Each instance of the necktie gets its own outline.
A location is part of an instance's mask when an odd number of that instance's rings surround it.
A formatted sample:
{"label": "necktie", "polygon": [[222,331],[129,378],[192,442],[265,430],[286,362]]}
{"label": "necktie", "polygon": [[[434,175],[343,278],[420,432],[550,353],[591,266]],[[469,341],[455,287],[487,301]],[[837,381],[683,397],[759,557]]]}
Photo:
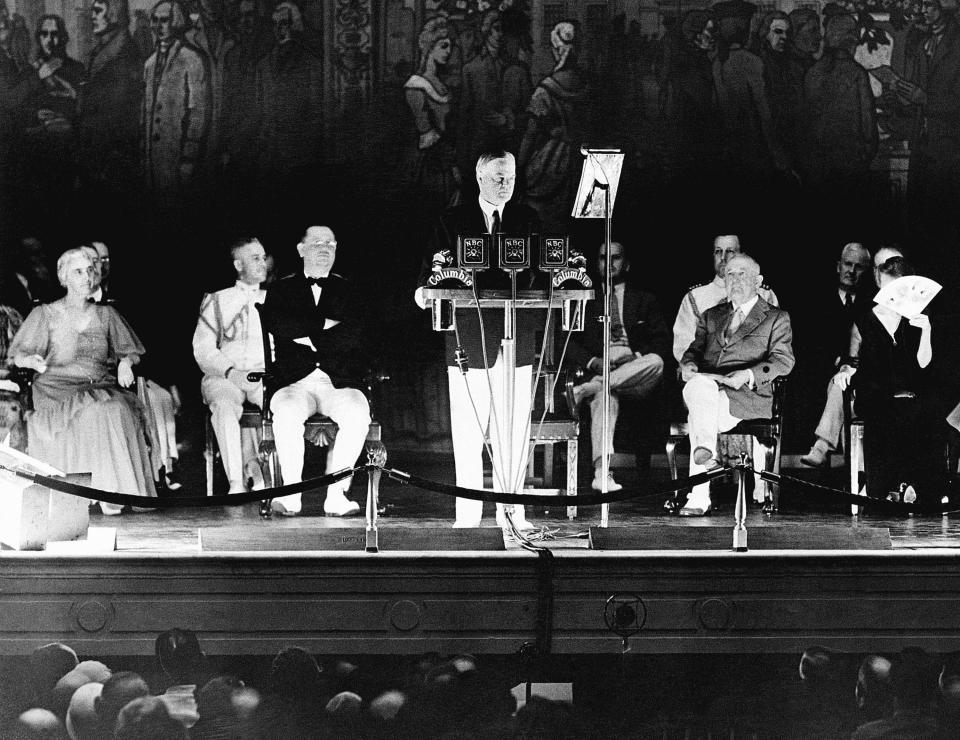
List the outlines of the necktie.
{"label": "necktie", "polygon": [[732,316],[726,332],[726,341],[729,342],[741,324],[744,318],[742,310],[738,308],[735,311]]}
{"label": "necktie", "polygon": [[850,292],[846,292],[845,297],[844,305],[846,310],[852,309],[854,302],[853,296]]}
{"label": "necktie", "polygon": [[495,209],[493,213],[491,230],[490,234],[496,234],[500,233],[501,229],[501,219],[499,209]]}

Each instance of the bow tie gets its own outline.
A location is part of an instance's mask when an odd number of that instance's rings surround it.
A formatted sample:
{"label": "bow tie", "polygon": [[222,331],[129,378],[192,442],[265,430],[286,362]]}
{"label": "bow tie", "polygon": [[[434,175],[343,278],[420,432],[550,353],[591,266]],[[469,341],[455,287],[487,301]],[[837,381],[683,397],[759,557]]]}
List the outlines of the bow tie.
{"label": "bow tie", "polygon": [[305,277],[307,283],[311,285],[315,285],[322,288],[328,281],[328,278],[324,277],[317,278],[309,277]]}

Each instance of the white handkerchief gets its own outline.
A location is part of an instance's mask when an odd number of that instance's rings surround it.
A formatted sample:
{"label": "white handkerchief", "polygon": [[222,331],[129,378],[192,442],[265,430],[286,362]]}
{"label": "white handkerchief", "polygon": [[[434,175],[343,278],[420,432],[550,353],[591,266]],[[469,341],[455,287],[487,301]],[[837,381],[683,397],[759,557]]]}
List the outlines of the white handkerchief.
{"label": "white handkerchief", "polygon": [[942,286],[930,278],[918,275],[909,275],[898,278],[884,286],[877,294],[874,299],[874,303],[888,308],[908,319],[912,319],[919,315],[939,292]]}

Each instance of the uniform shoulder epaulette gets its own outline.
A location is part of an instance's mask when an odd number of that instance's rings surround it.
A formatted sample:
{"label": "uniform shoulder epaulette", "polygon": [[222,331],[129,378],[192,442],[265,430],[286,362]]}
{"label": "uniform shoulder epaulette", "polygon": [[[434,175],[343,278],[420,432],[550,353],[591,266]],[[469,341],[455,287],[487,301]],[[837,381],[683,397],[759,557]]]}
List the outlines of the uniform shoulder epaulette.
{"label": "uniform shoulder epaulette", "polygon": [[696,289],[701,287],[705,287],[711,283],[700,283],[690,286],[687,291],[687,292],[691,292]]}
{"label": "uniform shoulder epaulette", "polygon": [[759,288],[761,290],[765,290],[770,292],[774,292],[771,286],[765,283],[762,283]]}

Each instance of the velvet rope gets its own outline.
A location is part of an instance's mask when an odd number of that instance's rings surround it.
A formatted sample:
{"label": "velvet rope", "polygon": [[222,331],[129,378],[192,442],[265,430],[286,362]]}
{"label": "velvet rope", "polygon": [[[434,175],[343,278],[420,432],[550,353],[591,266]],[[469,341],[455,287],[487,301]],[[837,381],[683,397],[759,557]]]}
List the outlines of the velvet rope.
{"label": "velvet rope", "polygon": [[144,508],[166,509],[173,508],[192,508],[241,505],[271,499],[278,498],[334,483],[364,469],[365,465],[346,469],[308,480],[275,488],[267,488],[256,491],[223,495],[195,497],[154,497],[116,493],[74,484],[61,479],[0,465],[0,469],[6,470],[35,483],[60,492],[75,496],[118,505],[126,505]]}
{"label": "velvet rope", "polygon": [[830,496],[832,500],[853,505],[867,506],[866,505],[884,508],[901,513],[920,514],[939,514],[955,512],[960,510],[956,509],[948,510],[941,506],[933,507],[920,507],[914,504],[892,501],[885,499],[851,493],[841,489],[837,489],[790,476],[763,471],[755,471],[748,468],[743,468],[748,472],[755,472],[764,480],[777,484],[788,483],[792,484],[799,488]]}
{"label": "velvet rope", "polygon": [[445,495],[501,504],[555,506],[592,506],[638,499],[648,499],[663,498],[678,491],[730,474],[732,468],[724,467],[683,479],[672,481],[670,486],[660,491],[649,493],[641,493],[626,490],[615,492],[562,495],[516,494],[466,488],[434,481],[398,470],[383,468],[384,472],[394,480]]}

